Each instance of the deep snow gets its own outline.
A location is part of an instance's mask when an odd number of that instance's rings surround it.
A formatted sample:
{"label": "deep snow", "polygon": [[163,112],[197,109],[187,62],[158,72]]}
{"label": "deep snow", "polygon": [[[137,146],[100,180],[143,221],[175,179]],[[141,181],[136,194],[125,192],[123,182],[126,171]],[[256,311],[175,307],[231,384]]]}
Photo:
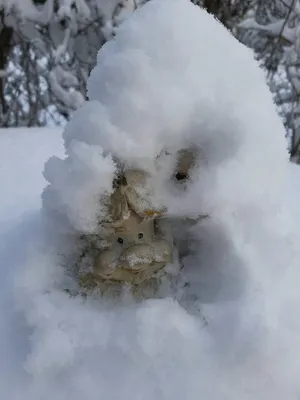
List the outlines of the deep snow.
{"label": "deep snow", "polygon": [[16,273],[16,267],[26,263],[27,256],[26,248],[34,240],[39,224],[39,211],[41,204],[40,195],[45,183],[42,173],[45,161],[53,154],[63,156],[64,152],[62,144],[61,131],[56,129],[31,129],[22,128],[1,130],[0,145],[1,156],[0,171],[1,192],[0,203],[0,266],[1,270],[0,299],[1,316],[0,321],[0,398],[21,399],[22,387],[24,375],[22,371],[24,360],[29,349],[30,341],[30,331],[25,323],[24,316],[16,312],[16,306],[14,297],[12,280]]}
{"label": "deep snow", "polygon": [[[136,13],[122,25],[115,39],[105,45],[99,54],[99,61],[90,78],[89,89],[90,101],[78,111],[63,134],[67,159],[63,157],[60,139],[44,153],[40,149],[37,163],[54,153],[63,159],[52,158],[46,165],[44,174],[50,185],[44,193],[44,212],[54,220],[58,211],[60,225],[64,230],[94,232],[102,211],[98,206],[103,190],[109,189],[114,168],[109,153],[117,155],[128,166],[142,167],[152,173],[157,202],[167,206],[170,214],[180,216],[206,212],[211,217],[194,227],[194,250],[185,261],[185,273],[190,283],[187,293],[189,303],[177,303],[166,293],[165,298],[149,300],[137,304],[127,295],[121,303],[113,304],[107,300],[70,298],[60,290],[67,282],[57,256],[57,248],[46,239],[51,227],[38,210],[42,188],[41,167],[33,164],[23,209],[11,210],[19,217],[14,220],[4,206],[4,230],[11,226],[12,232],[2,236],[3,280],[1,324],[4,361],[1,389],[6,397],[19,399],[123,399],[199,400],[298,399],[300,394],[298,374],[300,366],[299,270],[299,220],[297,184],[300,174],[297,166],[289,165],[282,123],[276,112],[263,72],[259,69],[251,51],[240,44],[214,19],[185,0],[154,0]],[[168,183],[168,175],[174,165],[174,153],[185,146],[199,146],[200,156],[189,186],[184,192]],[[18,163],[5,161],[6,169],[20,177],[34,156],[37,145],[33,144],[26,158],[18,157]],[[19,187],[8,183],[3,205],[10,203]],[[152,161],[166,147],[171,156],[161,159],[161,169]],[[15,150],[23,152],[22,142],[15,139]],[[34,214],[26,216],[23,212],[34,209]],[[58,241],[65,243],[57,230]],[[35,191],[30,188],[36,178]],[[50,136],[43,134],[48,143]],[[18,314],[11,311],[17,306]]]}
{"label": "deep snow", "polygon": [[[238,332],[233,315],[231,319],[232,327],[230,334],[245,341],[244,353],[230,358],[225,357],[224,336],[222,325],[227,326],[226,322],[220,322],[221,335],[212,344],[212,338],[200,336],[196,320],[189,316],[177,305],[168,300],[147,303],[137,311],[128,306],[121,310],[102,311],[82,308],[80,303],[63,304],[63,308],[58,308],[59,298],[52,304],[53,310],[41,303],[41,313],[37,322],[49,330],[48,342],[41,343],[40,355],[33,378],[24,373],[27,358],[32,356],[32,349],[37,350],[31,336],[33,332],[25,322],[24,314],[15,311],[17,294],[12,293],[11,277],[16,274],[17,266],[24,267],[32,258],[26,251],[26,246],[36,242],[40,229],[39,209],[41,204],[40,194],[46,183],[42,175],[43,164],[51,154],[63,156],[62,139],[59,131],[44,129],[17,129],[1,131],[1,160],[0,179],[3,191],[0,201],[1,239],[0,263],[1,267],[0,368],[0,397],[20,400],[50,398],[55,395],[58,399],[70,399],[68,393],[74,379],[81,377],[77,387],[81,389],[76,398],[100,398],[99,393],[109,387],[108,398],[141,398],[148,393],[148,398],[200,398],[204,383],[210,394],[208,398],[266,399],[275,384],[269,376],[266,365],[258,366],[265,356],[265,348],[258,356],[257,362],[251,367],[252,360],[248,358],[253,351],[253,338]],[[271,368],[273,363],[277,364],[294,383],[298,373],[297,359],[300,347],[291,344],[289,334],[298,335],[297,317],[300,303],[296,292],[294,303],[284,303],[288,308],[286,318],[291,317],[290,325],[275,326],[280,341],[275,342],[272,356],[267,361],[267,367]],[[299,227],[300,223],[299,207],[300,195],[300,167],[290,163],[285,190],[287,201]],[[283,358],[285,351],[279,348],[281,341],[292,354],[292,362],[286,363]],[[283,301],[298,284],[298,278],[290,286],[284,285]],[[99,366],[97,359],[98,355],[106,358],[94,381],[94,374]],[[79,366],[72,365],[76,358],[75,354],[71,357],[72,347],[76,353],[80,350]],[[255,314],[246,313],[246,317],[255,330]],[[38,394],[32,398],[28,386],[30,379]],[[104,348],[104,353],[93,355],[95,343]],[[60,363],[65,365],[66,375],[59,379]],[[70,317],[73,325],[64,333],[64,325]],[[223,369],[225,382],[220,382],[220,374],[215,369],[217,363],[217,369]],[[288,393],[290,383],[286,380],[281,392]],[[259,388],[252,382],[259,374],[261,382]],[[47,381],[53,379],[54,374],[55,385],[48,386]],[[118,377],[118,385],[111,381],[113,376]],[[106,346],[110,340],[115,343],[113,347]],[[262,332],[257,332],[258,336],[264,341]],[[103,374],[104,383],[98,378]],[[34,254],[34,262],[39,262]],[[41,377],[42,368],[46,369]],[[68,358],[65,352],[71,352]]]}

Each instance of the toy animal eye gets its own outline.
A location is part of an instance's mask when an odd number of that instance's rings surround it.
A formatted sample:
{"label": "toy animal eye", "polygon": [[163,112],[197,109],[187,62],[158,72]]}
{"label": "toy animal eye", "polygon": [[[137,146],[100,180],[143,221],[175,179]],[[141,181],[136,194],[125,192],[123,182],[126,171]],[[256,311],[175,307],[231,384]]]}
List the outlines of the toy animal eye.
{"label": "toy animal eye", "polygon": [[139,233],[138,236],[139,239],[142,239],[143,237],[143,233]]}
{"label": "toy animal eye", "polygon": [[122,239],[124,238],[118,237],[117,241],[119,244],[123,244],[124,240]]}

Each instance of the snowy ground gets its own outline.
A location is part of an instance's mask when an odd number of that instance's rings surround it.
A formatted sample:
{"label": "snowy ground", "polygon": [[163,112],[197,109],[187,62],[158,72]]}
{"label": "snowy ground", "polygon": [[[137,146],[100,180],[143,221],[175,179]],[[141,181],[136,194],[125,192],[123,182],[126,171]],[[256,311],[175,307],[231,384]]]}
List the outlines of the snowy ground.
{"label": "snowy ground", "polygon": [[[0,397],[19,400],[50,398],[49,387],[45,381],[53,379],[56,367],[58,372],[71,343],[57,331],[57,337],[50,322],[49,327],[53,348],[46,347],[52,343],[44,343],[45,348],[40,350],[40,364],[31,378],[23,371],[32,350],[32,332],[25,322],[23,314],[15,311],[16,304],[9,278],[15,273],[14,267],[26,264],[28,257],[25,249],[36,237],[40,229],[39,223],[40,193],[46,183],[42,176],[43,164],[52,154],[63,156],[62,140],[59,131],[44,129],[18,129],[1,131],[0,142],[1,161],[0,178],[2,188],[0,222],[1,230],[0,253],[1,276],[0,361],[1,374],[0,383]],[[210,340],[199,335],[195,320],[189,317],[182,309],[171,303],[162,301],[158,308],[150,304],[140,310],[141,316],[129,310],[116,311],[115,320],[112,314],[109,318],[117,330],[122,328],[122,334],[114,338],[123,350],[123,356],[108,346],[107,353],[101,353],[107,356],[107,372],[101,371],[107,379],[111,379],[110,368],[114,368],[117,380],[123,391],[131,387],[135,380],[136,399],[141,399],[145,390],[152,391],[156,373],[157,392],[153,392],[153,398],[164,399],[198,399],[196,392],[203,393],[203,385],[197,390],[198,383],[204,376],[210,380],[206,382],[208,393],[220,393],[213,397],[200,397],[218,399],[268,399],[274,381],[267,379],[267,371],[264,364],[259,373],[261,381],[258,389],[256,373],[250,363],[242,354],[236,354],[234,359],[226,358],[221,344],[213,349]],[[290,164],[286,193],[293,213],[298,216],[298,226],[300,225],[299,202],[300,167]],[[68,362],[66,368],[70,368],[71,375],[64,377],[64,383],[67,387],[72,385],[72,370],[77,380],[81,375],[80,385],[82,392],[76,399],[82,399],[88,392],[90,400],[96,398],[101,387],[94,387],[82,369],[80,376],[76,370],[72,368],[72,358]],[[87,319],[94,326],[86,325],[92,332],[90,339],[90,346],[94,347],[97,340],[92,336],[98,333],[100,342],[106,341],[107,315],[92,313]],[[89,343],[82,343],[88,362],[81,361],[88,371],[96,365],[89,351]],[[57,399],[69,399],[66,391],[59,386],[59,377],[56,377],[56,386],[51,387]],[[283,363],[287,376],[298,375],[297,360],[293,360],[295,365]],[[217,368],[224,368],[227,379],[221,383],[222,387],[214,391],[210,388],[215,384],[219,387],[220,372],[215,370],[217,362],[221,364]],[[76,343],[76,339],[88,340],[89,335],[85,336],[77,325],[78,332],[74,333],[73,342],[74,347],[80,349],[80,343]],[[278,341],[278,347],[267,363],[285,362],[281,356]],[[109,399],[118,399],[119,391],[115,388],[109,392]],[[135,327],[137,317],[140,321],[140,335],[136,336]],[[50,309],[44,309],[41,321],[51,315]],[[288,336],[283,338],[285,346],[291,347]],[[113,388],[116,383],[106,381],[104,389],[109,385]],[[28,386],[32,378],[35,387],[29,391]],[[251,351],[253,336],[249,342],[244,338]],[[249,392],[240,391],[239,385],[246,387]],[[298,309],[291,309],[287,312],[298,314]],[[126,385],[122,379],[123,374],[129,381]],[[259,363],[264,360],[264,354],[260,354]],[[125,373],[128,368],[136,376]],[[131,359],[126,356],[128,351],[132,352]],[[299,331],[295,321],[294,327],[289,328]],[[130,394],[125,392],[123,398],[129,398]],[[299,354],[299,349],[295,348],[293,354]],[[133,342],[127,341],[131,333]],[[286,329],[282,329],[283,336],[287,334]],[[141,343],[134,343],[139,336]],[[30,397],[36,391],[38,397]],[[78,309],[78,318],[83,317]],[[256,319],[248,315],[251,322]],[[76,311],[68,308],[65,312]],[[284,327],[277,326],[278,332]],[[160,370],[152,369],[151,364]],[[149,332],[142,330],[151,328]],[[214,376],[218,377],[214,383]],[[207,358],[209,352],[211,357]]]}
{"label": "snowy ground", "polygon": [[[299,400],[300,341],[299,250],[300,238],[298,200],[299,167],[289,165],[283,125],[275,110],[265,79],[251,52],[234,39],[218,22],[187,0],[153,0],[122,25],[115,39],[107,43],[100,52],[98,63],[89,80],[89,101],[78,111],[64,132],[65,158],[58,133],[51,131],[17,131],[2,135],[1,260],[1,358],[0,397],[24,400],[95,400],[103,399],[160,400],[267,400]],[[166,291],[162,298],[135,303],[128,295],[118,305],[107,300],[71,298],[61,290],[67,282],[58,253],[68,242],[54,228],[59,226],[80,232],[97,232],[97,218],[102,215],[99,199],[110,186],[115,167],[109,154],[116,156],[128,166],[146,169],[149,173],[159,206],[166,206],[169,214],[180,218],[205,212],[210,216],[193,227],[194,242],[187,257],[183,259],[184,272],[190,284],[184,291],[191,303],[175,302]],[[197,161],[185,190],[170,178],[178,150],[190,147],[199,149]],[[44,160],[54,153],[59,156],[46,163],[44,174],[50,184],[44,193],[43,214],[39,214],[41,189],[46,184],[41,175]],[[60,248],[48,240],[50,232],[59,239]],[[48,225],[45,215],[58,224]],[[196,41],[196,37],[210,39]]]}
{"label": "snowy ground", "polygon": [[0,361],[1,370],[0,387],[0,398],[4,397],[19,399],[22,388],[22,373],[23,363],[29,344],[28,328],[23,325],[24,317],[15,311],[15,302],[13,298],[12,278],[16,272],[16,266],[26,262],[26,246],[33,240],[38,222],[41,203],[41,192],[46,183],[42,174],[45,162],[52,154],[63,155],[64,150],[62,144],[61,131],[53,129],[9,129],[1,130],[0,145],[1,158],[0,175],[1,186],[0,209],[0,251],[1,285],[0,305],[1,309],[0,330]]}

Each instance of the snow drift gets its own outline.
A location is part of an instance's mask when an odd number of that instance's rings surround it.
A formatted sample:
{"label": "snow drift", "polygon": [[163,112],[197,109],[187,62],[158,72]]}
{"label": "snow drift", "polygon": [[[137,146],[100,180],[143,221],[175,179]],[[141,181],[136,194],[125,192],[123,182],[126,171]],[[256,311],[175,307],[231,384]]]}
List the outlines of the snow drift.
{"label": "snow drift", "polygon": [[[91,75],[88,89],[90,101],[78,110],[64,132],[66,159],[52,158],[47,162],[44,174],[49,183],[43,194],[43,214],[32,235],[29,257],[21,264],[15,280],[15,298],[20,313],[25,317],[30,336],[23,359],[25,368],[18,396],[23,399],[134,399],[278,399],[299,397],[300,331],[298,281],[299,235],[290,213],[285,184],[289,168],[283,124],[277,115],[264,76],[251,51],[240,44],[212,17],[186,0],[153,0],[139,10],[118,29],[117,36],[100,50],[97,65]],[[183,216],[207,213],[210,217],[194,227],[189,252],[184,261],[184,271],[190,285],[181,293],[166,292],[162,298],[135,303],[125,292],[122,303],[114,304],[107,300],[71,298],[61,291],[67,281],[57,255],[58,249],[46,239],[50,220],[61,242],[61,232],[95,232],[102,210],[98,203],[103,193],[112,190],[111,183],[116,167],[111,156],[117,156],[126,166],[143,168],[152,174],[157,199],[172,215]],[[169,180],[177,150],[191,147],[199,149],[199,158],[187,189],[183,191]],[[169,151],[158,166],[153,160],[165,150]]]}

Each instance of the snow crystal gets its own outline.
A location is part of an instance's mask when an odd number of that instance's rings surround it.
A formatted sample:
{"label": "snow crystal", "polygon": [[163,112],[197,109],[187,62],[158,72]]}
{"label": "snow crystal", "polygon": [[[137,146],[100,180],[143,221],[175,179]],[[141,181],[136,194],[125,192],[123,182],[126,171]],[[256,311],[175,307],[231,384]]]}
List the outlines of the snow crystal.
{"label": "snow crystal", "polygon": [[[20,317],[15,324],[25,338],[6,335],[7,346],[16,347],[14,354],[19,361],[13,376],[19,385],[5,384],[3,397],[29,399],[123,399],[193,399],[230,400],[299,398],[300,336],[298,269],[299,218],[293,215],[296,193],[292,185],[300,175],[289,165],[284,128],[277,114],[262,71],[255,60],[252,52],[237,41],[211,16],[187,0],[152,0],[136,12],[118,28],[116,37],[100,50],[97,65],[90,77],[88,91],[90,100],[78,110],[64,132],[65,158],[52,157],[46,164],[44,174],[49,184],[43,194],[43,218],[20,229],[13,239],[19,256],[12,255],[15,279],[14,298]],[[112,180],[116,170],[115,158],[128,167],[141,168],[149,172],[157,199],[179,223],[176,234],[188,240],[183,272],[189,284],[171,298],[168,290],[159,298],[135,303],[125,290],[121,304],[108,300],[73,298],[63,291],[68,283],[56,248],[46,240],[44,215],[59,223],[66,232],[95,232],[101,212],[101,198],[112,190]],[[183,186],[172,183],[170,177],[175,166],[177,151],[187,148],[197,149],[198,159],[188,182]],[[208,214],[206,218],[186,229],[179,218]],[[22,348],[20,355],[14,341]],[[64,246],[62,237],[54,230]]]}

